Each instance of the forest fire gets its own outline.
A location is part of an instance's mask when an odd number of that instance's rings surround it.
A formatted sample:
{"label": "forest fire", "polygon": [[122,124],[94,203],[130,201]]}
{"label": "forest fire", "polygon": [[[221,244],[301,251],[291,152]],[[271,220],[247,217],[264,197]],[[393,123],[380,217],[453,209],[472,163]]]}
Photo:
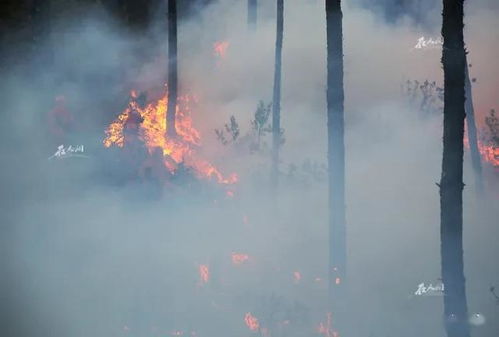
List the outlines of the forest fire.
{"label": "forest fire", "polygon": [[248,261],[249,261],[249,255],[245,254],[237,253],[232,253],[231,258],[232,256],[232,263],[235,265],[240,265]]}
{"label": "forest fire", "polygon": [[200,283],[201,285],[207,283],[208,283],[210,275],[209,273],[209,269],[208,265],[207,265],[201,264],[203,265],[199,265],[199,269]]}
{"label": "forest fire", "polygon": [[491,145],[486,145],[479,143],[479,150],[482,156],[483,160],[495,167],[499,169],[499,147],[495,147]]}
{"label": "forest fire", "polygon": [[[478,149],[480,153],[481,157],[484,162],[489,164],[496,168],[499,168],[499,147],[496,147],[490,144],[484,144],[483,142],[479,141],[478,142]],[[464,144],[467,149],[470,149],[469,140],[466,132],[466,136],[464,138]]]}
{"label": "forest fire", "polygon": [[142,120],[138,124],[138,140],[144,143],[150,155],[161,149],[164,165],[170,173],[174,174],[179,165],[183,164],[192,169],[198,178],[209,179],[214,179],[221,184],[235,184],[238,179],[236,174],[225,176],[212,164],[198,155],[198,150],[201,145],[201,137],[199,131],[194,128],[191,116],[190,104],[193,98],[187,95],[179,97],[176,112],[176,122],[175,127],[177,134],[176,139],[167,139],[166,134],[166,116],[168,101],[167,92],[157,101],[143,105],[139,104],[138,92],[132,91],[129,105],[108,127],[105,131],[106,136],[103,142],[105,147],[115,146],[126,147],[126,126],[134,117]]}
{"label": "forest fire", "polygon": [[334,331],[332,328],[332,315],[329,311],[329,313],[327,313],[327,318],[326,323],[321,322],[318,327],[317,330],[318,333],[326,337],[339,337],[339,336],[338,332]]}
{"label": "forest fire", "polygon": [[222,59],[223,59],[226,57],[228,48],[229,46],[230,45],[228,41],[218,41],[214,43],[213,47],[214,55]]}
{"label": "forest fire", "polygon": [[293,276],[294,283],[296,283],[296,284],[300,282],[302,277],[300,272],[298,271],[294,271]]}
{"label": "forest fire", "polygon": [[257,330],[261,327],[260,326],[258,319],[255,317],[249,312],[245,314],[244,320],[248,328],[252,331],[259,331]]}

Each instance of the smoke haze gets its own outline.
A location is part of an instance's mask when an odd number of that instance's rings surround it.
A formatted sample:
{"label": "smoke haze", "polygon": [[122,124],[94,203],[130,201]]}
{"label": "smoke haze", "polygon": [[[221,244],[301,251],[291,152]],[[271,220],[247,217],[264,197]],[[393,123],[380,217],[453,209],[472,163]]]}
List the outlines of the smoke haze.
{"label": "smoke haze", "polygon": [[[258,29],[249,33],[246,23],[246,1],[221,0],[207,4],[197,13],[179,20],[179,93],[194,95],[193,122],[202,134],[202,152],[225,173],[236,172],[241,180],[230,189],[232,199],[221,186],[207,189],[193,187],[153,199],[139,184],[118,185],[111,183],[121,169],[112,159],[115,148],[103,148],[104,130],[128,104],[129,90],[147,91],[152,101],[164,87],[167,67],[166,15],[158,11],[146,34],[136,34],[124,28],[104,10],[97,7],[81,12],[76,21],[60,12],[49,39],[39,41],[35,50],[21,54],[15,47],[1,71],[2,112],[0,121],[2,158],[0,258],[3,276],[0,281],[2,327],[4,336],[173,336],[178,332],[200,336],[246,336],[254,333],[244,324],[247,312],[280,337],[319,335],[317,327],[326,321],[327,238],[326,105],[325,11],[322,0],[285,1],[281,122],[285,132],[281,166],[282,182],[277,199],[272,198],[267,187],[270,160],[267,152],[251,154],[246,146],[221,145],[214,132],[235,116],[243,135],[247,133],[259,100],[270,103],[273,79],[275,32],[275,3],[260,1]],[[443,299],[438,296],[413,296],[420,282],[437,283],[440,276],[439,198],[437,185],[441,171],[442,115],[423,116],[407,103],[400,87],[407,79],[442,83],[441,48],[414,49],[420,36],[439,38],[441,5],[435,1],[420,2],[422,7],[408,7],[409,15],[385,16],[390,1],[378,2],[384,14],[360,0],[344,7],[344,35],[347,197],[348,285],[351,297],[347,335],[371,337],[409,336],[443,337]],[[481,313],[487,322],[473,329],[473,337],[491,337],[499,332],[499,307],[489,289],[499,285],[498,249],[499,183],[497,168],[485,165],[486,196],[476,196],[469,154],[465,152],[464,233],[465,273],[470,314]],[[498,108],[499,8],[494,0],[466,1],[465,38],[474,86],[475,111],[479,130],[485,129],[484,118],[491,108]],[[78,125],[71,142],[84,145],[89,159],[49,161],[59,145],[48,137],[46,115],[54,106],[56,96],[63,96]],[[226,57],[214,55],[214,43],[228,41]],[[211,278],[204,284],[198,268],[208,265]],[[232,254],[248,254],[249,260],[239,264],[232,261]]]}

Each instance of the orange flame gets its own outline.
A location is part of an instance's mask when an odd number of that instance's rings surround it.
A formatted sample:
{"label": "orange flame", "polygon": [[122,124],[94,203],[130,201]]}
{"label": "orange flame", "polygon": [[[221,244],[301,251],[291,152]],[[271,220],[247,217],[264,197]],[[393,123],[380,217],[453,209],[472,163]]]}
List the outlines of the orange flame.
{"label": "orange flame", "polygon": [[258,319],[248,312],[246,314],[244,319],[246,324],[250,330],[255,331],[257,331],[259,328],[260,327]]}
{"label": "orange flame", "polygon": [[300,272],[299,271],[295,271],[293,274],[294,281],[295,283],[299,283],[300,282],[302,277]]}
{"label": "orange flame", "polygon": [[201,284],[206,283],[209,281],[210,274],[209,273],[209,269],[208,265],[199,265],[199,273]]}
{"label": "orange flame", "polygon": [[124,128],[129,116],[136,111],[144,121],[140,124],[139,137],[145,144],[150,154],[151,154],[158,148],[162,150],[165,167],[173,174],[179,163],[183,163],[192,168],[199,178],[214,179],[220,183],[225,184],[233,184],[237,182],[238,178],[234,173],[226,177],[214,166],[206,160],[199,157],[196,150],[201,146],[201,137],[199,132],[194,127],[192,122],[190,106],[192,99],[189,95],[179,97],[176,113],[176,123],[175,127],[178,136],[175,140],[166,138],[166,116],[168,101],[167,93],[157,101],[149,104],[142,108],[135,100],[137,93],[132,90],[131,95],[132,98],[128,106],[108,127],[105,131],[106,136],[103,143],[106,148],[114,145],[120,147],[124,147]]}
{"label": "orange flame", "polygon": [[[478,149],[481,155],[483,161],[497,168],[499,168],[499,148],[489,144],[484,144],[483,142],[479,140],[478,143]],[[466,128],[465,129],[465,136],[463,141],[466,148],[469,149],[470,147],[468,135]]]}
{"label": "orange flame", "polygon": [[249,260],[249,255],[240,253],[232,253],[232,263],[235,265],[240,265]]}
{"label": "orange flame", "polygon": [[499,168],[499,147],[495,147],[491,145],[484,145],[480,143],[479,144],[479,150],[482,156],[483,160],[484,160],[493,166]]}
{"label": "orange flame", "polygon": [[213,49],[214,55],[222,59],[223,59],[226,57],[228,48],[230,44],[228,41],[218,41],[213,44]]}
{"label": "orange flame", "polygon": [[317,332],[325,336],[326,337],[339,337],[339,336],[338,332],[333,330],[332,327],[332,315],[329,311],[329,313],[327,313],[327,318],[326,323],[321,322],[317,328]]}

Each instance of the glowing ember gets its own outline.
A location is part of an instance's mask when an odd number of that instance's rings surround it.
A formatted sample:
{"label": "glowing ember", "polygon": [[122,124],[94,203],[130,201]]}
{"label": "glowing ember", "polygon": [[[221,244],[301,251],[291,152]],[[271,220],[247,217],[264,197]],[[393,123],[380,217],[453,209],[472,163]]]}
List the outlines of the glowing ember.
{"label": "glowing ember", "polygon": [[338,276],[335,280],[335,284],[338,285],[341,283],[341,280]]}
{"label": "glowing ember", "polygon": [[[124,133],[126,127],[131,124],[138,128],[138,139],[144,143],[151,155],[158,149],[162,150],[164,166],[173,174],[181,162],[192,169],[199,178],[214,179],[223,184],[234,184],[238,179],[235,173],[225,178],[220,171],[207,161],[199,157],[197,150],[201,144],[201,135],[193,126],[190,107],[191,97],[186,95],[179,97],[176,113],[176,130],[178,135],[177,139],[166,139],[166,114],[168,101],[166,92],[158,101],[148,104],[144,107],[137,102],[137,93],[132,91],[131,96],[132,98],[128,106],[109,126],[105,131],[106,136],[103,142],[105,147],[115,146],[124,147],[126,142]],[[141,120],[133,123],[137,119]]]}
{"label": "glowing ember", "polygon": [[338,332],[334,331],[332,328],[332,315],[331,313],[327,313],[327,318],[326,323],[321,322],[318,327],[317,330],[318,333],[326,337],[339,337],[339,336]]}
{"label": "glowing ember", "polygon": [[246,313],[244,320],[249,329],[253,331],[257,331],[258,330],[260,326],[257,318],[251,315],[253,314],[250,313]]}
{"label": "glowing ember", "polygon": [[249,260],[249,255],[245,254],[237,253],[232,253],[232,263],[235,265],[240,265]]}
{"label": "glowing ember", "polygon": [[222,59],[223,59],[226,57],[228,48],[229,46],[230,45],[228,41],[218,41],[214,43],[213,47],[214,55]]}
{"label": "glowing ember", "polygon": [[199,265],[199,273],[201,284],[205,284],[206,283],[209,281],[209,269],[208,265]]}
{"label": "glowing ember", "polygon": [[295,271],[293,274],[294,281],[295,283],[299,283],[301,281],[301,277],[302,277],[300,272],[299,271]]}

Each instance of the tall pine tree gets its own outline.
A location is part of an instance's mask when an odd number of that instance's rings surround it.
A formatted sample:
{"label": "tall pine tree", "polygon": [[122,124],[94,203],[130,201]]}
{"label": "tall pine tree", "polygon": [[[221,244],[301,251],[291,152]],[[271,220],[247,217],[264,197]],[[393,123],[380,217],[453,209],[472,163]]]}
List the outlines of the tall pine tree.
{"label": "tall pine tree", "polygon": [[281,105],[281,79],[282,57],[283,34],[284,12],[284,0],[277,0],[277,21],[276,36],[274,80],[273,93],[272,116],[272,157],[271,180],[274,186],[278,186],[279,174],[279,152],[281,140],[280,115]]}
{"label": "tall pine tree", "polygon": [[466,120],[468,140],[470,148],[471,157],[473,172],[474,172],[476,189],[478,193],[484,192],[483,191],[482,168],[481,157],[478,146],[478,137],[475,119],[473,102],[472,91],[472,84],[470,79],[468,63],[465,67],[465,87],[466,99],[465,104]]}
{"label": "tall pine tree", "polygon": [[442,172],[440,184],[441,228],[441,264],[442,278],[445,288],[444,304],[445,326],[448,337],[469,337],[470,333],[468,324],[463,257],[463,154],[464,150],[463,145],[465,114],[465,79],[466,57],[463,34],[463,6],[464,0],[443,0],[443,22],[442,27],[443,45],[442,60],[444,72],[444,111]]}
{"label": "tall pine tree", "polygon": [[346,227],[345,204],[345,156],[344,133],[344,97],[343,74],[343,45],[342,22],[341,0],[326,0],[327,40],[327,94],[328,152],[329,191],[329,285],[331,294],[342,286],[346,272]]}
{"label": "tall pine tree", "polygon": [[167,128],[166,132],[168,137],[172,138],[176,137],[175,119],[177,102],[178,88],[178,76],[177,53],[177,4],[176,0],[168,0],[168,101],[166,118]]}
{"label": "tall pine tree", "polygon": [[255,30],[257,25],[257,0],[248,0],[248,12],[247,16],[248,26],[250,30]]}

